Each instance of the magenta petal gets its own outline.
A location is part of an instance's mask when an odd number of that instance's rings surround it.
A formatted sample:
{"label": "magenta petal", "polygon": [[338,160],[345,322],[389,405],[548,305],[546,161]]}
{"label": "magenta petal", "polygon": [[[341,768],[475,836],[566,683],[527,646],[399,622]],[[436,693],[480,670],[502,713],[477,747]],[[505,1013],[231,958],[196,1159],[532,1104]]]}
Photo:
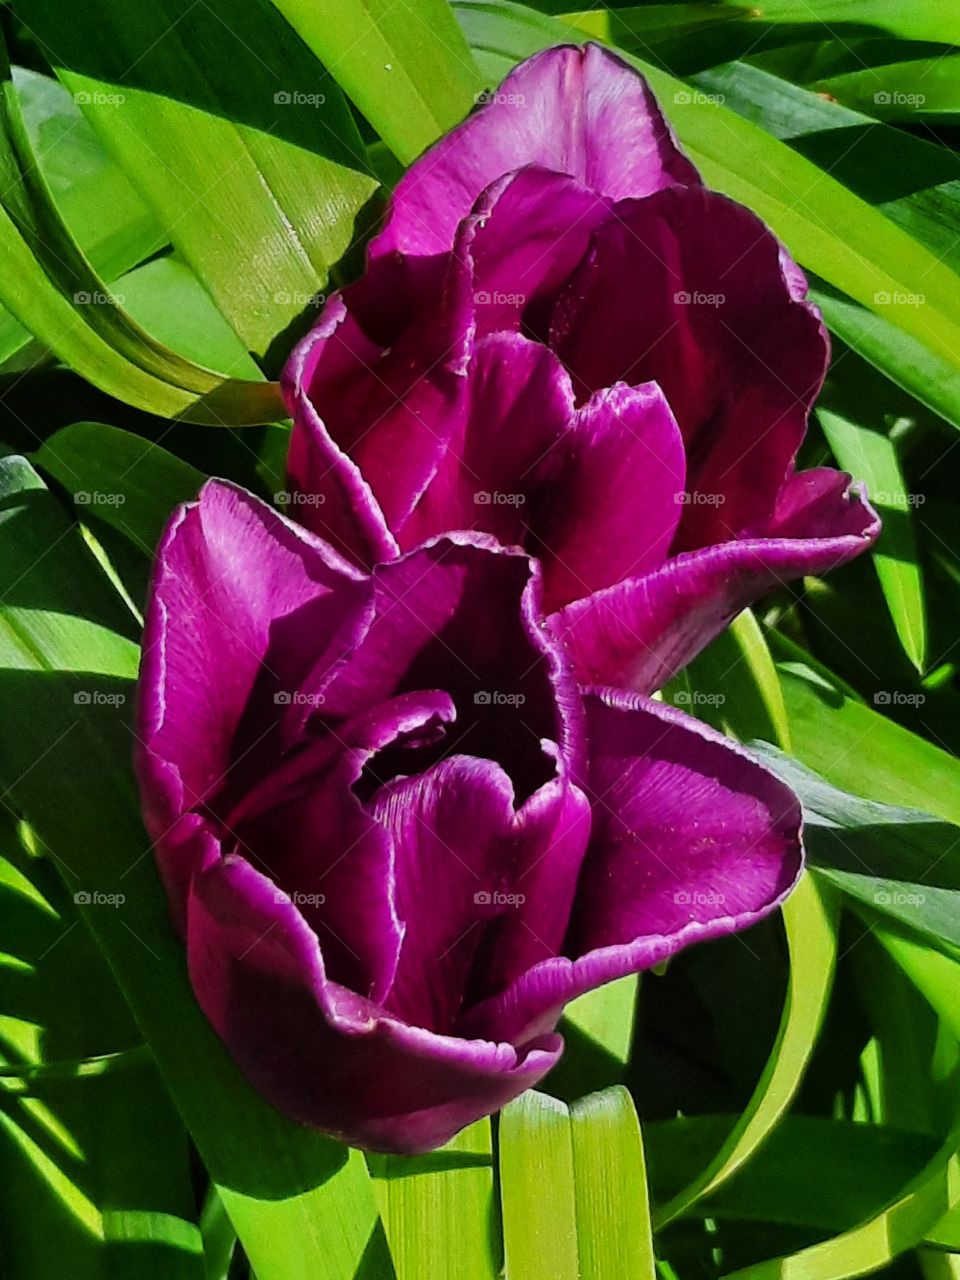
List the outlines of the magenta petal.
{"label": "magenta petal", "polygon": [[638,73],[606,49],[591,43],[582,48],[562,45],[537,54],[510,73],[490,100],[426,153],[400,181],[392,198],[384,230],[371,247],[375,257],[395,250],[424,256],[450,250],[458,222],[467,215],[482,190],[502,175],[531,163],[572,177],[602,195],[618,199],[643,196],[675,183],[688,184],[700,181],[692,164],[680,153],[650,89]]}
{"label": "magenta petal", "polygon": [[545,607],[546,613],[659,564],[667,553],[680,517],[684,485],[684,447],[675,419],[657,384],[630,387],[619,384],[595,394],[575,415],[562,445],[564,460],[540,506],[539,518],[532,521],[532,548],[543,562]]}
{"label": "magenta petal", "polygon": [[368,566],[398,554],[392,531],[403,523],[433,476],[463,413],[466,365],[472,334],[472,303],[468,273],[453,262],[412,262],[391,258],[372,263],[362,280],[330,300],[317,326],[300,342],[284,370],[283,387],[294,425],[287,462],[297,517],[348,555]]}
{"label": "magenta petal", "polygon": [[394,981],[404,929],[395,907],[393,845],[388,833],[364,808],[353,789],[366,769],[376,773],[377,754],[406,740],[428,738],[435,728],[454,718],[451,700],[442,693],[424,693],[393,699],[342,727],[338,734],[314,738],[266,777],[228,817],[224,827],[236,840],[235,851],[267,873],[280,892],[288,894],[322,942],[329,977],[376,1002],[383,999]]}
{"label": "magenta petal", "polygon": [[789,788],[720,734],[672,709],[628,693],[606,690],[587,694],[589,734],[592,745],[590,788],[593,811],[591,838],[579,881],[574,917],[565,947],[566,955],[532,967],[502,994],[477,1006],[460,1021],[461,1034],[485,1035],[495,1026],[500,1034],[524,1037],[553,1026],[565,1003],[595,986],[657,964],[686,946],[746,928],[771,912],[788,895],[802,869],[800,804]]}
{"label": "magenta petal", "polygon": [[461,533],[441,537],[373,571],[376,617],[351,659],[326,688],[323,714],[331,724],[353,716],[366,707],[396,694],[436,687],[450,693],[457,707],[459,727],[456,749],[462,753],[496,760],[505,767],[521,800],[556,774],[556,764],[543,742],[559,743],[567,760],[581,753],[579,700],[566,662],[542,625],[537,564],[521,551],[507,549],[482,535]]}
{"label": "magenta petal", "polygon": [[858,485],[852,485],[848,475],[826,469],[795,474],[783,488],[773,518],[743,539],[676,556],[661,567],[569,605],[553,617],[550,624],[572,658],[582,682],[620,685],[646,693],[658,689],[709,643],[745,607],[776,586],[806,575],[827,573],[867,549],[879,534],[880,522]]}
{"label": "magenta petal", "polygon": [[561,296],[553,321],[553,343],[571,372],[578,398],[620,380],[633,384],[654,380],[660,385],[680,426],[686,446],[689,499],[674,549],[688,549],[726,540],[772,515],[774,501],[804,436],[808,413],[822,382],[829,353],[825,332],[815,309],[795,297],[800,275],[785,271],[786,255],[769,229],[748,209],[706,189],[689,187],[664,190],[646,200],[623,202],[594,235],[593,247]]}
{"label": "magenta petal", "polygon": [[[160,847],[160,867],[178,880],[172,866],[164,867],[164,848],[171,824],[223,787],[234,764],[235,740],[266,667],[272,684],[280,690],[296,689],[303,674],[322,659],[332,668],[362,633],[369,587],[350,566],[318,540],[245,491],[221,482],[209,481],[195,502],[180,508],[171,519],[157,553],[157,564],[145,624],[138,706],[138,766],[148,830]],[[169,883],[174,898],[182,901],[184,885]]]}
{"label": "magenta petal", "polygon": [[469,369],[467,388],[468,405],[460,435],[453,439],[434,479],[400,533],[403,548],[415,547],[428,538],[452,529],[473,529],[493,535],[506,545],[521,545],[535,508],[537,487],[561,464],[555,448],[564,438],[574,416],[574,400],[569,378],[554,353],[516,333],[490,334],[478,342]]}
{"label": "magenta petal", "polygon": [[520,328],[521,319],[535,321],[583,257],[594,229],[609,217],[613,202],[564,174],[530,166],[497,180],[479,197],[470,216],[459,225],[453,253],[460,260],[471,263],[478,335]]}
{"label": "magenta petal", "polygon": [[561,953],[590,829],[590,804],[582,790],[563,775],[534,793],[515,816],[510,842],[508,865],[512,868],[505,879],[506,902],[492,902],[493,911],[501,907],[496,932],[488,940],[483,969],[471,988],[474,1001],[505,988],[528,968]]}
{"label": "magenta petal", "polygon": [[514,795],[510,779],[495,762],[456,755],[414,777],[398,779],[380,790],[371,803],[371,811],[392,837],[395,853],[397,911],[406,929],[395,980],[385,1005],[392,1014],[431,1031],[448,1028],[463,1000],[470,971],[490,915],[483,907],[493,892],[506,889],[508,839],[514,816]]}
{"label": "magenta petal", "polygon": [[435,1149],[465,1126],[499,1108],[536,1083],[556,1063],[562,1044],[557,1036],[545,1036],[518,1045],[444,1037],[404,1023],[326,978],[319,942],[293,904],[278,897],[270,883],[239,858],[217,859],[211,850],[206,869],[195,876],[189,909],[188,956],[191,984],[206,1015],[251,1082],[281,1111],[354,1144],[377,1150],[413,1153]]}

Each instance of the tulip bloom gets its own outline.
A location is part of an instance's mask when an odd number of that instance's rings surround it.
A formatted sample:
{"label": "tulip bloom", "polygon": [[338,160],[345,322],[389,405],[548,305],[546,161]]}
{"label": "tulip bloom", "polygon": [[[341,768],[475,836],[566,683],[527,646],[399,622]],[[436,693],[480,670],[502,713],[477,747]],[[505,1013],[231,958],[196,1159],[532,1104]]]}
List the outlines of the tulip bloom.
{"label": "tulip bloom", "polygon": [[542,561],[545,609],[583,679],[651,691],[687,662],[745,606],[776,584],[827,570],[864,550],[879,532],[878,519],[848,476],[825,468],[797,473],[794,461],[828,361],[828,339],[801,272],[768,228],[747,209],[707,189],[679,149],[644,79],[609,51],[589,45],[549,49],[519,66],[481,108],[416,162],[398,184],[362,279],[330,299],[313,331],[295,349],[282,379],[294,426],[288,466],[292,488],[312,502],[299,508],[309,526],[363,567],[395,558],[429,537],[453,529],[479,530],[528,550]]}
{"label": "tulip bloom", "polygon": [[801,871],[799,804],[788,789],[719,734],[639,694],[578,687],[563,649],[544,627],[538,562],[479,533],[443,535],[366,572],[250,494],[211,480],[197,500],[175,511],[159,548],[145,631],[138,709],[138,771],[146,819],[199,1004],[251,1082],[283,1112],[358,1145],[403,1153],[429,1150],[539,1081],[563,1049],[555,1028],[565,1002],[597,985],[656,964],[690,943],[743,929],[776,907]]}

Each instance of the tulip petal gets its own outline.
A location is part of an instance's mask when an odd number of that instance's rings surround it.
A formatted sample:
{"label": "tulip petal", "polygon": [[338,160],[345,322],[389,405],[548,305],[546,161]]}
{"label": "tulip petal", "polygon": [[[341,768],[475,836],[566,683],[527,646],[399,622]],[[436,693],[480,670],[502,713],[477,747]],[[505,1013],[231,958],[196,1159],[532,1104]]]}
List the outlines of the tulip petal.
{"label": "tulip petal", "polygon": [[279,891],[288,895],[323,942],[327,972],[338,982],[376,1002],[383,999],[394,981],[404,931],[395,906],[393,845],[388,832],[364,808],[354,790],[366,770],[376,775],[381,752],[434,739],[436,729],[454,718],[454,708],[445,693],[423,693],[392,699],[343,726],[339,733],[310,739],[249,792],[223,824],[236,842],[229,847],[267,872]]}
{"label": "tulip petal", "polygon": [[[138,766],[150,835],[160,846],[161,871],[165,838],[178,818],[202,804],[245,769],[255,754],[241,732],[253,704],[269,708],[269,724],[281,718],[271,690],[296,689],[303,674],[316,664],[332,670],[364,630],[370,586],[330,548],[247,492],[223,482],[209,481],[195,502],[179,508],[171,519],[157,553],[155,577],[146,616],[138,710]],[[171,885],[173,896],[182,903],[184,884]],[[180,879],[172,865],[166,868],[175,881]]]}
{"label": "tulip petal", "polygon": [[579,872],[586,850],[590,827],[590,804],[584,792],[562,775],[538,790],[515,815],[508,852],[509,872],[504,881],[508,909],[500,914],[494,930],[488,930],[482,966],[478,966],[469,994],[471,1004],[503,989],[528,968],[561,953],[570,918]]}
{"label": "tulip petal", "polygon": [[543,565],[545,612],[549,612],[663,562],[680,518],[684,483],[684,448],[677,424],[660,388],[654,383],[633,387],[619,384],[595,394],[576,414],[562,443],[563,463],[540,504],[539,515],[532,523],[530,549],[540,556]]}
{"label": "tulip petal", "polygon": [[449,534],[373,571],[376,617],[351,658],[326,688],[323,713],[331,725],[395,694],[439,687],[451,695],[457,708],[460,731],[455,747],[464,753],[497,761],[506,769],[521,801],[556,774],[555,760],[543,747],[543,740],[559,744],[570,760],[582,751],[578,698],[567,663],[541,624],[539,579],[535,564],[523,552],[507,549],[480,534]]}
{"label": "tulip petal", "polygon": [[477,335],[519,329],[522,322],[528,331],[543,327],[541,317],[547,318],[556,293],[586,253],[593,230],[609,217],[613,202],[566,175],[530,165],[497,180],[479,196],[470,216],[459,224],[454,249],[455,258],[472,266]]}
{"label": "tulip petal", "polygon": [[457,1024],[460,1034],[527,1036],[554,1025],[565,1003],[595,986],[657,964],[688,945],[744,929],[770,913],[789,893],[802,869],[800,803],[788,788],[724,736],[671,708],[622,691],[598,690],[587,692],[589,734],[592,745],[590,780],[593,821],[590,843],[580,876],[574,916],[563,956],[535,965],[500,995],[473,1008]]}
{"label": "tulip petal", "polygon": [[468,406],[460,433],[452,440],[433,480],[399,535],[403,548],[414,548],[426,539],[452,529],[474,529],[491,535],[506,545],[522,545],[540,484],[556,469],[558,457],[551,452],[571,425],[575,410],[570,380],[556,356],[542,345],[515,333],[492,334],[478,341],[469,371],[467,390]]}
{"label": "tulip petal", "polygon": [[600,194],[614,199],[641,197],[675,183],[687,184],[700,182],[694,166],[682,155],[649,87],[640,75],[614,54],[594,43],[584,47],[560,46],[538,53],[511,72],[491,99],[420,158],[398,184],[389,207],[385,228],[370,248],[374,257],[398,251],[409,254],[430,255],[450,250],[459,221],[469,213],[480,192],[503,174],[531,164],[571,176]]}
{"label": "tulip petal", "polygon": [[491,918],[490,904],[495,893],[505,890],[507,843],[514,816],[514,790],[507,775],[495,762],[454,755],[417,776],[397,779],[379,790],[370,804],[371,811],[392,837],[395,853],[397,913],[407,927],[394,983],[384,1006],[403,1021],[438,1032],[448,1030],[462,1002],[472,968]]}
{"label": "tulip petal", "polygon": [[823,380],[829,348],[817,311],[794,296],[800,280],[784,273],[781,245],[760,220],[746,208],[703,188],[687,187],[659,192],[646,200],[624,202],[594,234],[592,247],[559,299],[551,339],[571,373],[578,398],[621,380],[634,384],[651,380],[659,383],[679,423],[686,444],[689,499],[674,547],[679,551],[726,540],[772,515],[774,502],[803,438],[808,413]]}
{"label": "tulip petal", "polygon": [[317,325],[296,347],[284,370],[282,384],[294,425],[288,457],[290,484],[299,519],[365,567],[395,556],[398,550],[391,531],[403,523],[432,477],[463,412],[466,365],[473,310],[468,272],[451,260],[428,262],[387,258],[371,264],[363,278],[328,303]]}
{"label": "tulip petal", "polygon": [[824,469],[795,474],[783,487],[773,519],[742,539],[679,555],[648,574],[631,579],[568,606],[551,618],[551,627],[568,652],[582,681],[617,685],[645,692],[656,690],[692,659],[744,608],[770,590],[800,577],[828,572],[866,550],[879,534],[880,522],[860,487],[843,473]]}
{"label": "tulip petal", "polygon": [[192,987],[208,1019],[254,1086],[284,1113],[350,1143],[371,1149],[411,1154],[435,1149],[468,1124],[501,1107],[542,1078],[558,1059],[562,1044],[558,1036],[538,1037],[521,1045],[441,1036],[406,1024],[326,978],[319,942],[293,904],[277,896],[271,883],[240,858],[218,859],[211,849],[204,869],[194,877],[189,909],[188,960]]}

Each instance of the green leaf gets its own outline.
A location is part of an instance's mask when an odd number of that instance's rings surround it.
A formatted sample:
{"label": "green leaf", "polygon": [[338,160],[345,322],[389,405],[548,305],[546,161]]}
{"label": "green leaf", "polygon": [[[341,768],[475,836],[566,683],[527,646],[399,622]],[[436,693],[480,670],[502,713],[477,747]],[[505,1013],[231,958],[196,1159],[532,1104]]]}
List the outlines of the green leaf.
{"label": "green leaf", "polygon": [[570,1107],[548,1095],[530,1091],[505,1108],[500,1118],[499,1163],[506,1264],[505,1273],[512,1280],[610,1280],[615,1276],[652,1280],[655,1269],[642,1138],[633,1099],[625,1088],[618,1086],[579,1100]]}
{"label": "green leaf", "polygon": [[139,407],[171,417],[190,412],[205,421],[265,422],[278,415],[278,391],[269,384],[242,383],[223,378],[176,355],[152,339],[126,315],[90,265],[59,214],[34,158],[0,39],[0,247],[7,268],[0,278],[0,297],[21,322],[68,363],[97,386]]}
{"label": "green leaf", "polygon": [[566,1104],[532,1089],[510,1104],[501,1113],[499,1129],[499,1165],[506,1275],[512,1280],[580,1280],[577,1235],[577,1208],[570,1117]]}
{"label": "green leaf", "polygon": [[[652,55],[679,73],[740,57],[752,56],[779,45],[828,40],[843,44],[863,34],[884,31],[912,40],[954,42],[960,29],[955,17],[947,13],[948,0],[924,0],[916,6],[904,6],[897,0],[835,0],[831,3],[808,3],[804,0],[773,0],[762,7],[748,7],[739,0],[723,0],[710,4],[645,4],[562,14],[563,19],[591,36],[611,42],[648,58]],[[532,7],[546,10],[552,6],[540,2]]]}
{"label": "green leaf", "polygon": [[[105,151],[66,89],[58,81],[24,68],[13,67],[13,76],[32,150],[56,204],[76,240],[97,273],[110,282],[164,246],[164,237],[147,207]],[[0,311],[0,363],[29,342],[31,336],[9,312]]]}
{"label": "green leaf", "polygon": [[[713,1194],[700,1201],[692,1213],[722,1220],[809,1227],[828,1235],[849,1229],[882,1211],[937,1152],[938,1140],[930,1135],[813,1115],[791,1113],[773,1130],[753,1159]],[[645,1132],[651,1187],[658,1198],[667,1199],[698,1173],[704,1150],[716,1149],[735,1125],[737,1117],[708,1115],[648,1123]],[[831,1169],[831,1195],[823,1195],[824,1168]]]}
{"label": "green leaf", "polygon": [[70,493],[80,513],[97,517],[124,535],[145,555],[151,558],[170,513],[180,503],[194,499],[205,479],[203,474],[153,442],[103,423],[79,422],[62,429],[45,442],[33,457],[37,466],[57,480]]}
{"label": "green leaf", "polygon": [[780,664],[781,680],[790,719],[793,755],[841,789],[881,802],[905,804],[960,825],[960,763],[950,754],[892,721],[809,669],[796,664]]}
{"label": "green leaf", "polygon": [[960,829],[922,813],[886,805],[847,794],[767,744],[754,744],[755,753],[796,792],[804,807],[805,846],[810,864],[834,885],[878,911],[922,932],[932,944],[960,947]]}
{"label": "green leaf", "polygon": [[742,741],[757,737],[775,741],[789,748],[789,725],[778,673],[762,631],[752,611],[747,609],[667,686],[664,694],[672,704],[682,708]]}
{"label": "green leaf", "polygon": [[836,927],[837,905],[834,897],[805,874],[782,910],[790,958],[788,989],[776,1041],[758,1085],[743,1112],[717,1154],[683,1190],[654,1212],[654,1224],[659,1228],[686,1213],[703,1198],[713,1195],[717,1189],[752,1159],[788,1109],[795,1096],[816,1043],[829,1000],[837,954]]}
{"label": "green leaf", "polygon": [[831,95],[842,103],[880,118],[912,123],[926,119],[938,119],[945,123],[956,120],[960,107],[960,56],[947,50],[940,50],[934,56],[869,67],[819,80],[813,86],[817,92]]}
{"label": "green leaf", "polygon": [[357,234],[356,219],[376,187],[358,133],[341,92],[267,0],[252,0],[240,7],[228,0],[161,0],[145,6],[138,0],[93,0],[77,23],[66,0],[32,0],[18,8],[25,23],[41,41],[58,75],[77,97],[92,125],[142,194],[167,234],[249,349],[264,357],[276,339],[303,314]]}
{"label": "green leaf", "polygon": [[[80,907],[145,1036],[175,1103],[218,1189],[259,1280],[354,1280],[360,1259],[389,1276],[370,1180],[362,1156],[279,1116],[247,1083],[214,1034],[191,994],[180,941],[174,935],[138,808],[130,764],[132,741],[130,721],[136,648],[124,635],[132,617],[88,552],[79,533],[22,458],[6,458],[0,465],[0,561],[4,607],[0,632],[0,712],[6,729],[0,740],[0,778],[11,802],[28,815],[50,854],[68,864],[83,890],[123,895],[122,908],[91,903]],[[129,649],[134,661],[128,665],[118,659]],[[83,625],[63,629],[65,616]]]}
{"label": "green leaf", "polygon": [[878,576],[899,637],[911,662],[922,673],[924,668],[926,648],[926,624],[924,591],[912,521],[913,509],[895,447],[887,436],[851,421],[839,414],[820,407],[817,416],[839,466],[867,484],[868,496],[885,521],[881,536],[872,553]]}
{"label": "green leaf", "polygon": [[632,1280],[654,1280],[656,1271],[642,1135],[632,1098],[626,1089],[619,1086],[575,1102],[570,1110],[576,1202],[576,1218],[581,1280],[607,1280],[618,1275],[629,1275]]}
{"label": "green leaf", "polygon": [[201,365],[222,371],[230,377],[261,381],[264,374],[189,267],[173,255],[167,255],[140,266],[124,275],[117,284],[117,294],[123,297],[123,307],[143,329],[172,350]]}
{"label": "green leaf", "polygon": [[960,429],[960,373],[916,338],[905,332],[890,321],[825,286],[811,288],[811,298],[821,310],[828,327],[861,356],[906,391],[954,426]]}
{"label": "green leaf", "polygon": [[960,16],[948,0],[914,0],[907,6],[897,0],[766,0],[758,16],[766,20],[780,23],[816,21],[825,25],[828,35],[840,24],[854,24],[882,30],[906,40],[929,40],[960,44]]}
{"label": "green leaf", "polygon": [[849,1231],[785,1257],[773,1259],[728,1273],[728,1280],[830,1280],[842,1280],[867,1273],[886,1265],[900,1254],[922,1242],[926,1233],[950,1207],[952,1196],[948,1168],[960,1142],[959,1124],[927,1165],[902,1191],[894,1202],[872,1218]]}
{"label": "green leaf", "polygon": [[461,120],[474,105],[483,83],[468,47],[444,0],[329,0],[321,7],[311,0],[273,0],[277,7],[307,44],[326,65],[393,152],[403,163],[408,163]]}
{"label": "green leaf", "polygon": [[123,1273],[160,1274],[173,1280],[203,1280],[199,1233],[194,1221],[187,1137],[97,948],[78,918],[71,891],[61,883],[49,859],[23,850],[9,808],[0,810],[0,909],[4,922],[3,957],[0,966],[0,1207],[5,1235],[4,1275],[10,1280],[30,1280],[39,1275],[68,1274],[77,1280],[104,1280]]}
{"label": "green leaf", "polygon": [[[954,955],[945,955],[925,945],[925,940],[912,931],[878,919],[878,912],[869,910],[864,914],[873,927],[873,934],[950,1029],[954,1037],[960,1038],[960,960]],[[953,1150],[960,1147],[959,1141]]]}
{"label": "green leaf", "polygon": [[374,1176],[374,1186],[397,1280],[419,1280],[423,1275],[440,1280],[496,1280],[500,1274],[499,1235],[494,1233],[495,1221],[492,1148],[490,1120],[483,1120],[466,1129],[438,1151],[422,1157],[368,1156],[368,1164]]}

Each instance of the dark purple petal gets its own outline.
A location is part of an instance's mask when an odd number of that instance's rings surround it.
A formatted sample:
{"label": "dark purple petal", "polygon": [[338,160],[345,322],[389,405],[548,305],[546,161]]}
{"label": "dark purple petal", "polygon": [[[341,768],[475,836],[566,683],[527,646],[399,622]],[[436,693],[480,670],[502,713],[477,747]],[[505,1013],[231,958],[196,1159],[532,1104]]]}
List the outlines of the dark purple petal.
{"label": "dark purple petal", "polygon": [[684,450],[677,424],[659,387],[652,383],[634,387],[619,384],[595,394],[574,416],[569,430],[559,446],[563,461],[541,493],[532,513],[530,547],[543,563],[545,612],[551,611],[661,563],[670,545],[683,508]]}
{"label": "dark purple petal", "polygon": [[487,931],[482,968],[478,967],[468,994],[470,1004],[505,988],[528,968],[561,953],[569,922],[579,873],[590,832],[590,806],[586,795],[562,774],[533,794],[515,816],[508,847],[503,892],[507,901],[492,901],[487,909],[497,913],[496,929]]}
{"label": "dark purple petal", "polygon": [[572,423],[575,410],[570,379],[553,353],[543,346],[515,333],[491,334],[478,342],[470,365],[467,388],[468,405],[460,435],[452,441],[434,479],[399,535],[404,548],[415,547],[426,539],[452,529],[473,529],[492,535],[508,546],[523,544],[537,489],[559,465],[559,457],[552,452]]}
{"label": "dark purple petal", "polygon": [[371,264],[362,280],[329,301],[318,324],[296,348],[283,373],[284,394],[294,422],[287,467],[298,518],[349,556],[368,566],[398,554],[392,531],[403,523],[433,476],[463,413],[466,367],[472,331],[472,303],[468,273],[451,261],[401,261],[391,257]]}
{"label": "dark purple petal", "polygon": [[[238,755],[249,756],[280,716],[267,687],[292,690],[312,666],[332,670],[364,630],[371,587],[331,549],[251,495],[231,485],[210,480],[194,502],[176,510],[158,550],[152,592],[146,615],[139,691],[137,764],[149,833],[160,848],[160,865],[168,874],[168,888],[181,905],[185,887],[172,863],[164,868],[164,848],[170,827],[186,812],[208,801],[240,763]],[[186,829],[181,827],[169,843],[172,851]]]}
{"label": "dark purple petal", "polygon": [[492,99],[428,151],[399,182],[389,208],[386,225],[370,251],[376,256],[396,251],[427,256],[451,249],[457,225],[487,186],[506,173],[533,164],[572,177],[602,195],[613,198],[641,197],[675,183],[695,183],[700,181],[692,164],[680,153],[650,89],[640,75],[608,50],[592,43],[583,48],[568,46],[551,48],[531,58],[511,72]]}
{"label": "dark purple petal", "polygon": [[574,915],[563,956],[532,967],[504,992],[466,1013],[457,1029],[463,1035],[526,1037],[553,1027],[565,1003],[601,983],[653,966],[688,945],[744,929],[769,914],[787,895],[801,872],[800,804],[789,788],[720,734],[673,709],[628,693],[606,690],[587,694],[591,754],[590,785],[593,819],[590,843],[581,872]]}
{"label": "dark purple petal", "polygon": [[374,1001],[382,1001],[394,981],[404,929],[395,904],[393,846],[388,832],[367,812],[353,790],[366,769],[375,774],[378,753],[403,742],[429,740],[443,724],[454,720],[454,708],[445,693],[424,693],[393,699],[343,726],[340,732],[315,739],[290,756],[243,799],[225,821],[224,845],[264,871],[281,892],[289,896],[322,941],[327,972],[332,979]]}
{"label": "dark purple petal", "polygon": [[686,441],[688,502],[674,549],[687,549],[727,540],[769,516],[805,432],[807,415],[822,382],[828,356],[826,335],[815,309],[795,298],[800,273],[784,275],[785,254],[773,234],[748,209],[701,187],[664,190],[646,200],[624,202],[594,235],[593,246],[558,301],[551,339],[571,372],[578,398],[619,381],[660,383]]}
{"label": "dark purple petal", "polygon": [[507,841],[514,818],[514,792],[508,775],[492,761],[454,755],[416,776],[398,779],[379,790],[369,806],[394,843],[397,911],[406,930],[395,981],[385,1004],[388,1011],[406,1022],[434,1031],[448,1030],[462,1002],[487,922],[482,902],[493,891],[505,891]]}
{"label": "dark purple petal", "polygon": [[852,484],[846,474],[825,469],[795,474],[783,488],[772,520],[742,539],[679,555],[652,571],[567,606],[550,620],[555,635],[562,641],[584,683],[610,683],[647,693],[660,687],[709,643],[742,609],[773,588],[804,576],[823,574],[855,557],[872,544],[880,532],[880,520],[866,501],[862,486]]}
{"label": "dark purple petal", "polygon": [[547,317],[556,294],[587,251],[593,230],[609,216],[613,202],[566,175],[531,166],[497,179],[478,199],[470,216],[458,226],[453,257],[472,268],[477,334],[518,329],[521,323],[535,328],[540,317]]}
{"label": "dark purple petal", "polygon": [[519,1045],[444,1037],[404,1023],[326,978],[320,943],[293,904],[277,895],[272,884],[239,858],[219,859],[213,845],[207,849],[206,869],[195,878],[189,906],[188,959],[192,985],[205,1014],[251,1082],[282,1112],[355,1144],[376,1150],[413,1153],[435,1149],[465,1126],[499,1108],[536,1083],[557,1062],[562,1044],[558,1036],[539,1037]]}
{"label": "dark purple petal", "polygon": [[539,580],[535,564],[523,553],[503,547],[479,534],[450,534],[373,571],[376,617],[347,664],[326,688],[322,717],[331,726],[395,694],[436,687],[450,693],[457,707],[459,726],[454,750],[498,761],[507,770],[521,801],[556,774],[555,761],[543,742],[559,743],[566,759],[577,759],[582,748],[579,726],[579,700],[566,664],[542,625]]}

